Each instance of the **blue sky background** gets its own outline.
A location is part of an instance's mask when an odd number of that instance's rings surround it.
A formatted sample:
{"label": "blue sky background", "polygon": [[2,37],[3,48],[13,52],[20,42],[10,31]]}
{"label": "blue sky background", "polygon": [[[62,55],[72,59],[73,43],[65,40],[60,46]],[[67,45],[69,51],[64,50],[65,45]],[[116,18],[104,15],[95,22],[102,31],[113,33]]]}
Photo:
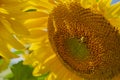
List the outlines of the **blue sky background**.
{"label": "blue sky background", "polygon": [[112,2],[113,4],[117,2],[120,2],[120,0],[112,0]]}

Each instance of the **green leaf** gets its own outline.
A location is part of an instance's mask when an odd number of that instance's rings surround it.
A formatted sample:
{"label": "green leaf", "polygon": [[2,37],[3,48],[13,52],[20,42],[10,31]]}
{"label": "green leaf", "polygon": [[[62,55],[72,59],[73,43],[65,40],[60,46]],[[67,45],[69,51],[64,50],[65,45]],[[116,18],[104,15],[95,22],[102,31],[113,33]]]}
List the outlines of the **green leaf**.
{"label": "green leaf", "polygon": [[15,54],[20,54],[25,53],[23,51],[19,50],[12,52]]}
{"label": "green leaf", "polygon": [[38,78],[37,80],[45,80],[46,78],[49,74],[49,72],[46,73],[39,77]]}
{"label": "green leaf", "polygon": [[34,78],[32,75],[33,68],[32,68],[27,65],[23,65],[22,62],[22,61],[17,64],[15,64],[11,67],[11,71],[12,71],[14,75],[12,79],[13,80],[35,80],[35,76]]}
{"label": "green leaf", "polygon": [[10,73],[8,74],[3,78],[6,80],[7,78],[7,80],[13,77],[13,75],[14,74]]}
{"label": "green leaf", "polygon": [[11,74],[10,77],[9,76],[8,80],[45,80],[46,78],[49,74],[49,73],[44,74],[40,76],[36,77],[32,75],[33,69],[33,67],[27,65],[23,65],[23,61],[22,61],[18,63],[13,65],[11,68],[12,74],[13,74],[11,78]]}
{"label": "green leaf", "polygon": [[0,66],[3,62],[3,59],[0,59]]}

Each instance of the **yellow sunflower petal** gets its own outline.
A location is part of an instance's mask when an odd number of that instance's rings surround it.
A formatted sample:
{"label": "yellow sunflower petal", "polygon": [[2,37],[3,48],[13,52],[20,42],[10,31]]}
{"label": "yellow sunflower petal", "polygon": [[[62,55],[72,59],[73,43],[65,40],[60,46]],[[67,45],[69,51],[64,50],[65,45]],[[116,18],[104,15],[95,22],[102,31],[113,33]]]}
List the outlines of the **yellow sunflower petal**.
{"label": "yellow sunflower petal", "polygon": [[46,17],[42,18],[34,19],[30,19],[25,22],[25,26],[29,29],[34,29],[38,28],[38,29],[42,28],[46,28],[47,26],[47,22],[48,18]]}
{"label": "yellow sunflower petal", "polygon": [[[3,0],[1,1],[2,5],[3,5],[5,6],[0,6],[3,8],[7,10],[8,12],[9,13],[14,16],[15,16],[18,14],[22,13],[22,7],[23,9],[26,5],[26,3],[24,3],[25,1],[20,0],[22,1],[18,0],[10,0],[12,1],[8,0],[8,1]],[[14,15],[15,13],[16,15]],[[17,7],[14,7],[15,6]]]}
{"label": "yellow sunflower petal", "polygon": [[81,0],[81,3],[82,7],[87,8],[89,8],[93,6],[96,2],[96,0]]}
{"label": "yellow sunflower petal", "polygon": [[46,12],[42,12],[44,11],[40,12],[25,12],[27,13],[20,16],[20,17],[25,20],[35,18],[37,18],[40,17],[38,18],[43,17],[48,17],[48,13]]}
{"label": "yellow sunflower petal", "polygon": [[48,0],[49,3],[56,4],[56,1],[54,0]]}
{"label": "yellow sunflower petal", "polygon": [[100,11],[102,11],[102,13],[104,13],[108,11],[106,10],[110,7],[112,0],[99,0],[98,3]]}
{"label": "yellow sunflower petal", "polygon": [[120,18],[113,18],[109,20],[111,24],[117,28],[120,33]]}
{"label": "yellow sunflower petal", "polygon": [[11,32],[11,33],[15,33],[14,32],[20,35],[29,35],[29,33],[27,29],[24,27],[26,26],[24,26],[19,22],[15,20],[9,19],[8,20],[2,19],[1,21],[5,28]]}
{"label": "yellow sunflower petal", "polygon": [[120,2],[117,3],[112,5],[108,10],[107,12],[106,10],[106,16],[110,18],[111,17],[117,17],[118,18],[119,17],[120,19]]}
{"label": "yellow sunflower petal", "polygon": [[3,9],[5,8],[0,8],[0,13],[8,14],[7,10]]}
{"label": "yellow sunflower petal", "polygon": [[4,42],[1,38],[0,41],[0,56],[4,57],[6,60],[9,59],[17,57],[18,56],[10,52],[10,50],[8,48],[6,42],[5,44],[5,40]]}
{"label": "yellow sunflower petal", "polygon": [[54,6],[47,1],[49,0],[43,0],[45,1],[41,0],[30,0],[29,3],[39,8],[42,7],[46,8],[48,11],[52,9],[53,7]]}
{"label": "yellow sunflower petal", "polygon": [[9,20],[10,24],[11,22],[11,27],[15,33],[20,35],[24,35],[28,36],[29,34],[29,32],[25,26],[18,21],[16,20]]}
{"label": "yellow sunflower petal", "polygon": [[10,59],[18,57],[18,56],[10,52],[7,47],[3,45],[2,44],[2,47],[0,43],[1,50],[0,51],[0,55],[6,59]]}
{"label": "yellow sunflower petal", "polygon": [[1,25],[0,26],[0,31],[1,29],[0,33],[0,37],[7,43],[11,44],[14,48],[19,49],[23,49],[25,47],[15,38],[16,37],[12,34],[6,29]]}
{"label": "yellow sunflower petal", "polygon": [[41,30],[37,29],[39,30],[32,30],[30,31],[31,35],[27,37],[33,38],[37,38],[42,37],[48,34],[46,33],[48,32]]}
{"label": "yellow sunflower petal", "polygon": [[53,73],[53,72],[49,74],[46,80],[56,80],[57,77],[55,73]]}

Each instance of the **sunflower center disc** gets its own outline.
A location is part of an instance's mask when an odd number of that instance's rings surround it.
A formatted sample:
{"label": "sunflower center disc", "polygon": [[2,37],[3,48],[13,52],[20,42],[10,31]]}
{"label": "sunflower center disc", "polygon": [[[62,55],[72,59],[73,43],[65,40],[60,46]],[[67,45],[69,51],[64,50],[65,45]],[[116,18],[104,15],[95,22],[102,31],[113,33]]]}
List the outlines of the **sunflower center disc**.
{"label": "sunflower center disc", "polygon": [[53,49],[60,59],[63,64],[70,70],[74,72],[81,77],[83,77],[88,80],[111,80],[112,78],[120,73],[120,35],[118,31],[111,25],[109,21],[104,18],[103,15],[93,12],[91,11],[93,10],[86,8],[88,9],[83,8],[79,2],[72,2],[65,4],[66,3],[62,3],[58,4],[58,6],[54,8],[52,12],[49,16],[48,23],[48,30],[49,40],[51,44]]}

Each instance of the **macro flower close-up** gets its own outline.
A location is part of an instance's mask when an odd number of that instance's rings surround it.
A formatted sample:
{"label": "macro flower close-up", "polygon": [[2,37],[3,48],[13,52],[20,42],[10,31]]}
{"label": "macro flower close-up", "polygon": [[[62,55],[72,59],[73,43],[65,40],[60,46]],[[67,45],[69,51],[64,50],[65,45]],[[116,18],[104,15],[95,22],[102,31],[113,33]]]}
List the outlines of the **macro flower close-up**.
{"label": "macro flower close-up", "polygon": [[120,4],[119,0],[5,0],[1,0],[0,3],[0,73],[0,80],[120,80],[120,40]]}

